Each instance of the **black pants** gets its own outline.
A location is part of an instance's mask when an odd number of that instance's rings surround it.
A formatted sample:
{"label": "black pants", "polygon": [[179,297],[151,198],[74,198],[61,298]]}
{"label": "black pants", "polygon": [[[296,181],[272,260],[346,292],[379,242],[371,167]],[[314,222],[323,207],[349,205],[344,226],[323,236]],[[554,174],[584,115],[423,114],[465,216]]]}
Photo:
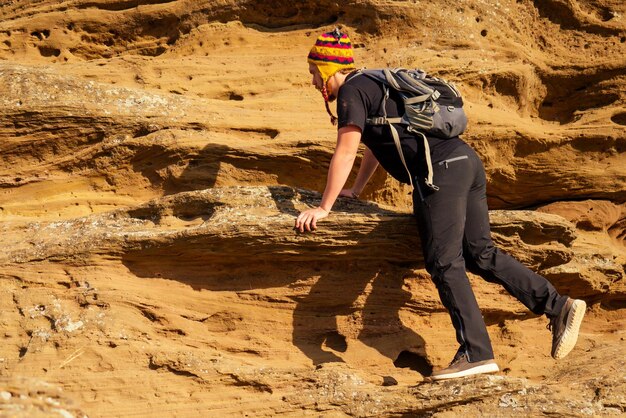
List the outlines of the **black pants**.
{"label": "black pants", "polygon": [[567,298],[559,295],[552,284],[494,246],[491,238],[486,195],[486,177],[482,162],[472,148],[465,144],[455,149],[444,161],[433,163],[434,183],[441,189],[435,192],[429,189],[418,178],[413,199],[427,269],[436,285],[442,302],[449,312],[461,350],[466,352],[471,362],[495,358],[485,324],[467,276],[466,269],[481,276],[485,280],[498,283],[534,313],[550,316],[558,315]]}

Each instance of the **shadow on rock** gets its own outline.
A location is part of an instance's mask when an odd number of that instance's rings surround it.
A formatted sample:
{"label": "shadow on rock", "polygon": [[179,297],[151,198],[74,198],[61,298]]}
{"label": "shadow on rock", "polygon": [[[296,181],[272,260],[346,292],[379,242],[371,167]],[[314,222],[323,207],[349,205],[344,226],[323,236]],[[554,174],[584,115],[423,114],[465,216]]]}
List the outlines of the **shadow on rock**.
{"label": "shadow on rock", "polygon": [[400,317],[400,311],[410,299],[410,293],[403,289],[403,268],[389,264],[384,265],[364,262],[355,263],[347,253],[345,258],[328,256],[334,260],[328,262],[323,270],[319,271],[308,293],[301,293],[292,297],[297,303],[293,313],[293,343],[316,364],[337,361],[342,361],[342,354],[350,349],[350,342],[357,340],[375,349],[383,355],[393,360],[397,367],[409,368],[427,376],[432,372],[432,366],[427,358],[424,339],[414,330],[405,326]]}
{"label": "shadow on rock", "polygon": [[[232,188],[190,193],[196,200],[194,205],[208,216],[202,219],[207,227],[194,235],[193,229],[182,228],[180,233],[166,240],[156,237],[126,252],[122,257],[123,264],[138,277],[147,278],[161,277],[182,282],[197,290],[234,292],[245,298],[276,306],[292,305],[293,315],[292,342],[315,364],[342,360],[342,355],[349,351],[353,342],[360,341],[393,360],[398,367],[407,367],[426,375],[432,370],[426,354],[424,339],[402,323],[399,312],[412,295],[403,289],[404,275],[409,267],[419,268],[421,248],[416,243],[417,230],[404,215],[386,211],[376,206],[350,199],[339,199],[336,214],[319,223],[317,232],[301,234],[293,230],[293,223],[303,204],[318,205],[319,194],[277,186],[264,188]],[[243,202],[215,215],[220,209],[219,197],[227,202],[237,199]],[[212,203],[199,201],[207,192],[216,197]],[[185,212],[185,219],[193,219],[192,214]],[[175,209],[181,205],[168,202]],[[135,211],[145,219],[145,213]],[[225,197],[219,193],[233,193]]]}

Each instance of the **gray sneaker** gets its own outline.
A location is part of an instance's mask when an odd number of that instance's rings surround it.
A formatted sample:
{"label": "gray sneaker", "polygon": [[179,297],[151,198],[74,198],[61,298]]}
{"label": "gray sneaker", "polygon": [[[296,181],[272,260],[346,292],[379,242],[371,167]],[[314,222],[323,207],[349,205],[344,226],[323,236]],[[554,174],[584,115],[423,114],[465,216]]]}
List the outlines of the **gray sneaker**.
{"label": "gray sneaker", "polygon": [[459,352],[448,367],[434,372],[430,375],[430,380],[435,381],[458,378],[468,376],[487,373],[494,373],[499,371],[499,368],[493,359],[475,362],[469,362],[466,353]]}
{"label": "gray sneaker", "polygon": [[553,358],[560,359],[566,356],[574,347],[577,341],[580,327],[586,310],[586,304],[583,300],[572,299],[568,297],[567,301],[559,314],[551,319],[547,327],[552,333],[553,337],[551,354]]}

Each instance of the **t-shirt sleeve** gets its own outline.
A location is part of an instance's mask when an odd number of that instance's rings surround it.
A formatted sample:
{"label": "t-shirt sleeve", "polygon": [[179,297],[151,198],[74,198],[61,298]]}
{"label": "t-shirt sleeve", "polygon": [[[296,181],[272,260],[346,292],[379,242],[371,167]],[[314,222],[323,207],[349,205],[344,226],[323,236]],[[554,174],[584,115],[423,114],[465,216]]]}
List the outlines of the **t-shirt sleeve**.
{"label": "t-shirt sleeve", "polygon": [[337,102],[338,124],[338,128],[340,128],[351,125],[359,127],[362,133],[364,130],[368,113],[369,103],[367,96],[363,94],[361,90],[355,86],[350,84],[344,84],[339,91]]}

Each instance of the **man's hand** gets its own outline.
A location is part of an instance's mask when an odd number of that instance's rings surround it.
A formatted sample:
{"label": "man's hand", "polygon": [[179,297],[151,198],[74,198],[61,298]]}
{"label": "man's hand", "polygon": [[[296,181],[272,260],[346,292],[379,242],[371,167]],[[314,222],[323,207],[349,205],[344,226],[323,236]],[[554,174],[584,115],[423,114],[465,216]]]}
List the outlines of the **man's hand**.
{"label": "man's hand", "polygon": [[316,229],[317,220],[322,219],[328,216],[329,212],[325,210],[320,207],[316,207],[318,208],[309,209],[300,213],[295,222],[294,228],[300,232],[311,231]]}

